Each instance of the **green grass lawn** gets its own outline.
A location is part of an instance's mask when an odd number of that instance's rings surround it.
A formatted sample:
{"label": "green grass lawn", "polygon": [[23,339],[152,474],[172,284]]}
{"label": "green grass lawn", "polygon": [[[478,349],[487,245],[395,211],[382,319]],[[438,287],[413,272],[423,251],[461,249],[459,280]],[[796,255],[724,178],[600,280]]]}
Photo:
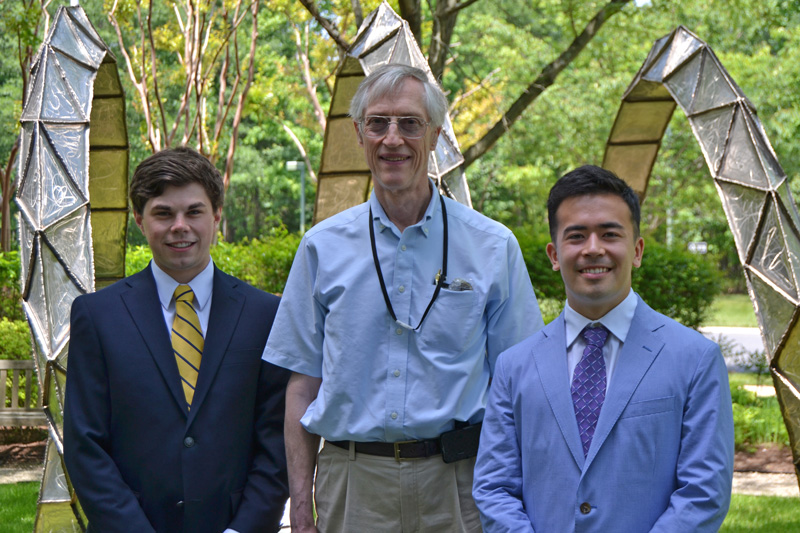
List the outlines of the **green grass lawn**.
{"label": "green grass lawn", "polygon": [[800,502],[797,498],[768,496],[756,496],[733,494],[729,512],[720,530],[726,533],[792,533],[800,531]]}
{"label": "green grass lawn", "polygon": [[[755,496],[734,494],[729,512],[720,531],[727,533],[786,533],[800,531],[800,503],[797,498],[765,496]],[[0,521],[3,533],[30,533],[33,529],[39,483],[30,482],[5,485],[0,485]]]}
{"label": "green grass lawn", "polygon": [[747,294],[725,294],[717,297],[713,302],[707,318],[703,323],[703,326],[749,327],[758,327],[757,321],[752,303]]}
{"label": "green grass lawn", "polygon": [[38,481],[12,484],[0,485],[0,521],[3,533],[29,533],[33,530],[39,487]]}

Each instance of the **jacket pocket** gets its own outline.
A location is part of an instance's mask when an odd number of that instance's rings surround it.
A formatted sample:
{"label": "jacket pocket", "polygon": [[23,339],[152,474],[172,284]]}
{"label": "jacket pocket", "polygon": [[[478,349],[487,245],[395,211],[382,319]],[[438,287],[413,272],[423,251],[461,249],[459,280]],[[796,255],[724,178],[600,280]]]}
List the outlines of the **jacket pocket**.
{"label": "jacket pocket", "polygon": [[630,402],[619,418],[630,418],[650,415],[673,411],[675,408],[675,396],[660,398],[634,402]]}

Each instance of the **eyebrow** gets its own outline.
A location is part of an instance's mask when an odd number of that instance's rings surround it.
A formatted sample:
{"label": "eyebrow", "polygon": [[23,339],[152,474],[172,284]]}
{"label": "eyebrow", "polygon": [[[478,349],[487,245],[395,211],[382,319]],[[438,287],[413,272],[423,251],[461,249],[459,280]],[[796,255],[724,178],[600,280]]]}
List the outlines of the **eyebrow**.
{"label": "eyebrow", "polygon": [[[624,230],[624,226],[617,222],[607,222],[599,224],[598,223],[598,227],[605,229],[620,229]],[[588,229],[588,226],[575,224],[565,227],[562,233],[563,234],[574,231],[584,231]]]}
{"label": "eyebrow", "polygon": [[[165,204],[156,204],[151,207],[151,211],[159,210],[166,211],[171,211],[173,210],[172,206]],[[190,210],[206,207],[206,204],[203,202],[197,202],[190,205],[185,209]]]}

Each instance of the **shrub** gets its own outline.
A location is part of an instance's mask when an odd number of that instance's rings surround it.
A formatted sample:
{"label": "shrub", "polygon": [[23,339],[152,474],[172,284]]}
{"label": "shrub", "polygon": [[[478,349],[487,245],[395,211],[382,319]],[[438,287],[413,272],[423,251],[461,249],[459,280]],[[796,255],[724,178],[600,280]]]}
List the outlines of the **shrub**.
{"label": "shrub", "polygon": [[[299,234],[291,234],[283,227],[274,229],[267,237],[260,239],[245,240],[235,243],[227,243],[220,237],[216,245],[211,247],[211,255],[216,265],[225,272],[239,278],[256,287],[268,292],[279,294],[283,291],[293,259],[301,238]],[[126,255],[126,274],[130,275],[146,267],[152,256],[149,246],[129,246]]]}
{"label": "shrub", "polygon": [[30,333],[27,322],[23,320],[12,320],[2,317],[0,320],[0,359],[17,360],[27,360],[31,358],[31,342]]}
{"label": "shrub", "polygon": [[20,272],[20,258],[18,250],[8,252],[0,252],[0,317],[4,317],[10,320],[24,320],[24,315],[21,303]]}
{"label": "shrub", "polygon": [[265,291],[277,294],[282,293],[297,249],[301,238],[300,234],[293,234],[281,227],[273,230],[267,237],[260,239],[244,240],[238,243],[228,243],[221,240],[211,249],[211,254],[217,266],[224,271],[239,278],[256,287]]}
{"label": "shrub", "polygon": [[731,393],[733,404],[733,409],[735,444],[737,450],[752,451],[758,444],[767,443],[777,443],[785,446],[789,446],[788,432],[781,413],[777,397],[759,397],[754,393],[745,389],[742,385],[731,385]]}
{"label": "shrub", "polygon": [[518,241],[538,300],[544,300],[551,299],[563,303],[566,297],[561,276],[559,272],[553,270],[552,265],[546,253],[546,246],[550,241],[548,229],[532,226],[524,226],[513,232]]}
{"label": "shrub", "polygon": [[654,309],[689,327],[696,328],[700,326],[708,311],[714,298],[719,292],[719,275],[715,267],[703,256],[690,253],[679,249],[669,248],[658,243],[647,242],[641,267],[634,270],[632,282],[634,290]]}

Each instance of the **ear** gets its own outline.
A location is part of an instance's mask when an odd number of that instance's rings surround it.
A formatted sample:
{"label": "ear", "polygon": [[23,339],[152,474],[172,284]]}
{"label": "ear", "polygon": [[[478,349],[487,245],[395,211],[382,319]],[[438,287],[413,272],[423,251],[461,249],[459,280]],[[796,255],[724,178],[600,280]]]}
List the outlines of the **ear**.
{"label": "ear", "polygon": [[546,252],[551,262],[554,271],[560,271],[560,265],[558,259],[556,246],[552,243],[548,243],[546,247]]}
{"label": "ear", "polygon": [[221,214],[222,208],[218,207],[214,213],[214,222],[216,227],[218,227],[221,220]]}
{"label": "ear", "polygon": [[359,146],[363,147],[364,146],[359,125],[356,121],[353,121],[353,123],[357,137],[357,139]]}
{"label": "ear", "polygon": [[438,138],[441,132],[442,128],[441,126],[435,130],[433,135],[431,141],[430,151],[435,151],[438,142]]}
{"label": "ear", "polygon": [[143,220],[143,214],[139,213],[134,210],[134,219],[136,224],[142,232],[144,235]]}
{"label": "ear", "polygon": [[634,256],[632,262],[634,268],[640,267],[642,260],[644,247],[644,243],[643,238],[639,237],[635,243],[634,252]]}

